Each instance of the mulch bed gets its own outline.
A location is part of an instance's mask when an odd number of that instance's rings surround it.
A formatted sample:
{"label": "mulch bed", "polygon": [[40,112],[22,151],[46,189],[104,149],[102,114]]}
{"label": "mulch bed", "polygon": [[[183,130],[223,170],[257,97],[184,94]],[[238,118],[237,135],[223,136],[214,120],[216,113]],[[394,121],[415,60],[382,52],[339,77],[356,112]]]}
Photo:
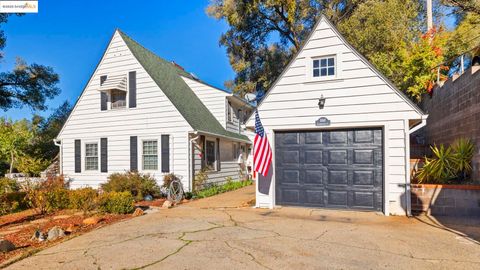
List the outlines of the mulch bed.
{"label": "mulch bed", "polygon": [[135,203],[136,206],[141,207],[152,207],[150,206],[158,207],[162,207],[163,204],[166,200],[166,198],[158,198],[160,199],[155,199],[151,201],[142,201]]}
{"label": "mulch bed", "polygon": [[[92,225],[85,225],[81,222],[87,217],[80,212],[76,212],[69,210],[58,211],[54,213],[46,215],[38,215],[32,209],[0,217],[0,233],[2,238],[11,241],[17,248],[11,252],[5,253],[0,253],[0,266],[8,260],[14,258],[22,256],[53,245],[57,243],[100,227],[122,220],[133,217],[130,215],[102,214],[95,215],[103,218],[99,223]],[[64,230],[71,226],[75,228],[72,233],[68,234],[64,237],[53,241],[46,241],[40,242],[37,240],[31,240],[32,236],[37,229],[46,234],[51,228],[59,225]]]}

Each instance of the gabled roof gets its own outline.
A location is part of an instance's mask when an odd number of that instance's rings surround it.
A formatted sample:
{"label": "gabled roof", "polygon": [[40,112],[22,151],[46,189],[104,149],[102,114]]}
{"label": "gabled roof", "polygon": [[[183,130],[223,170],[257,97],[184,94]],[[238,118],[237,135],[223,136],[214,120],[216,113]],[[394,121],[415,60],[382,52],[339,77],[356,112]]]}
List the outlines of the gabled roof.
{"label": "gabled roof", "polygon": [[203,132],[242,140],[249,141],[247,136],[228,131],[224,128],[184,81],[181,76],[194,79],[192,75],[180,68],[178,66],[159,57],[132,39],[121,31],[117,30],[129,49],[146,71],[193,129],[199,132]]}
{"label": "gabled roof", "polygon": [[[338,30],[334,24],[322,13],[309,34],[306,39],[302,41],[300,47],[297,51],[292,57],[286,66],[280,74],[276,79],[271,85],[263,99],[259,103],[257,106],[259,109],[263,101],[267,99],[272,89],[276,86],[279,81],[294,62],[312,37],[322,20],[326,22],[338,37],[357,57],[369,67],[371,68],[374,73],[386,83],[389,87],[393,89],[395,93],[415,110],[422,118],[427,116],[416,104],[401,91],[370,62],[348,42]],[[251,126],[253,114],[246,121],[247,126]]]}

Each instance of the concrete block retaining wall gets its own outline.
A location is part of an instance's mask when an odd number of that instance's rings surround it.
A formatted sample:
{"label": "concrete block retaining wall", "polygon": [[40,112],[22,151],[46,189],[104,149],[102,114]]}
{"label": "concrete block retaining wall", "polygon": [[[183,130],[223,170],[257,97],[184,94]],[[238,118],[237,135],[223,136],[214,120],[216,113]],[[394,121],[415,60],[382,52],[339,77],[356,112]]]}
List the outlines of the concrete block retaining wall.
{"label": "concrete block retaining wall", "polygon": [[411,190],[412,210],[415,213],[423,212],[435,216],[459,216],[480,217],[480,185],[432,185],[412,184]]}

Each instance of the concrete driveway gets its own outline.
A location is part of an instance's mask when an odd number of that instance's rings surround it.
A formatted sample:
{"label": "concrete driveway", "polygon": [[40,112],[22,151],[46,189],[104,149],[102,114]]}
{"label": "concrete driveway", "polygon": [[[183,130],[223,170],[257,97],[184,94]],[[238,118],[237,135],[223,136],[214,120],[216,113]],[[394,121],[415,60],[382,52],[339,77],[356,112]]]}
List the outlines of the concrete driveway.
{"label": "concrete driveway", "polygon": [[236,208],[254,196],[253,186],[188,204],[182,206],[118,223],[89,233],[62,243],[12,265],[7,269],[227,269],[375,269],[379,268],[406,269],[480,269],[480,247],[479,243],[480,231],[478,224],[457,225],[463,232],[454,231],[428,218],[387,217],[374,213],[335,211],[285,207],[273,210],[245,208]]}

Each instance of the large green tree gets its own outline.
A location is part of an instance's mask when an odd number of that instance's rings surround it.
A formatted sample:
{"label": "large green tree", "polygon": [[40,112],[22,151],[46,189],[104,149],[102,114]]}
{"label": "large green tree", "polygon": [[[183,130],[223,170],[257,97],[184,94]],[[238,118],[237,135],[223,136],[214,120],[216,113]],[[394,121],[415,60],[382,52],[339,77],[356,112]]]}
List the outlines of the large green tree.
{"label": "large green tree", "polygon": [[31,141],[34,135],[32,131],[31,123],[29,121],[25,120],[14,121],[5,119],[6,118],[0,118],[0,157],[5,160],[9,163],[9,173],[12,173],[16,162],[20,159],[20,157],[24,156],[28,148],[31,144]]}
{"label": "large green tree", "polygon": [[[217,19],[224,19],[230,27],[221,37],[220,44],[226,48],[232,66],[236,73],[235,79],[226,85],[236,92],[242,94],[259,90],[266,90],[277,77],[292,56],[299,48],[321,13],[325,14],[360,52],[401,89],[408,93],[413,99],[420,100],[423,93],[431,87],[436,73],[432,68],[442,62],[447,54],[445,50],[445,42],[449,35],[440,26],[425,34],[425,12],[423,4],[416,0],[357,0],[351,1],[329,0],[249,0],[242,1],[225,0],[213,0],[207,10],[208,14]],[[457,5],[456,10],[467,10]],[[468,0],[459,0],[455,2],[468,2]]]}
{"label": "large green tree", "polygon": [[217,19],[226,21],[229,25],[229,30],[223,34],[220,40],[220,44],[226,47],[230,62],[236,74],[235,79],[226,85],[235,92],[242,94],[249,92],[260,91],[268,89],[270,85],[278,76],[292,55],[300,48],[301,44],[312,28],[322,10],[332,21],[337,22],[348,16],[362,0],[252,0],[237,1],[233,0],[213,0],[207,9],[209,15]]}
{"label": "large green tree", "polygon": [[[15,66],[13,70],[9,71],[0,72],[0,108],[6,111],[11,108],[17,108],[26,106],[34,110],[43,110],[47,109],[46,100],[53,98],[60,93],[60,89],[56,86],[59,80],[59,76],[55,73],[51,67],[37,64],[28,64],[23,60],[18,58]],[[4,49],[6,44],[6,37],[4,31],[0,28],[0,50]],[[9,14],[0,14],[0,26],[8,21]],[[4,54],[0,52],[0,62]]]}

